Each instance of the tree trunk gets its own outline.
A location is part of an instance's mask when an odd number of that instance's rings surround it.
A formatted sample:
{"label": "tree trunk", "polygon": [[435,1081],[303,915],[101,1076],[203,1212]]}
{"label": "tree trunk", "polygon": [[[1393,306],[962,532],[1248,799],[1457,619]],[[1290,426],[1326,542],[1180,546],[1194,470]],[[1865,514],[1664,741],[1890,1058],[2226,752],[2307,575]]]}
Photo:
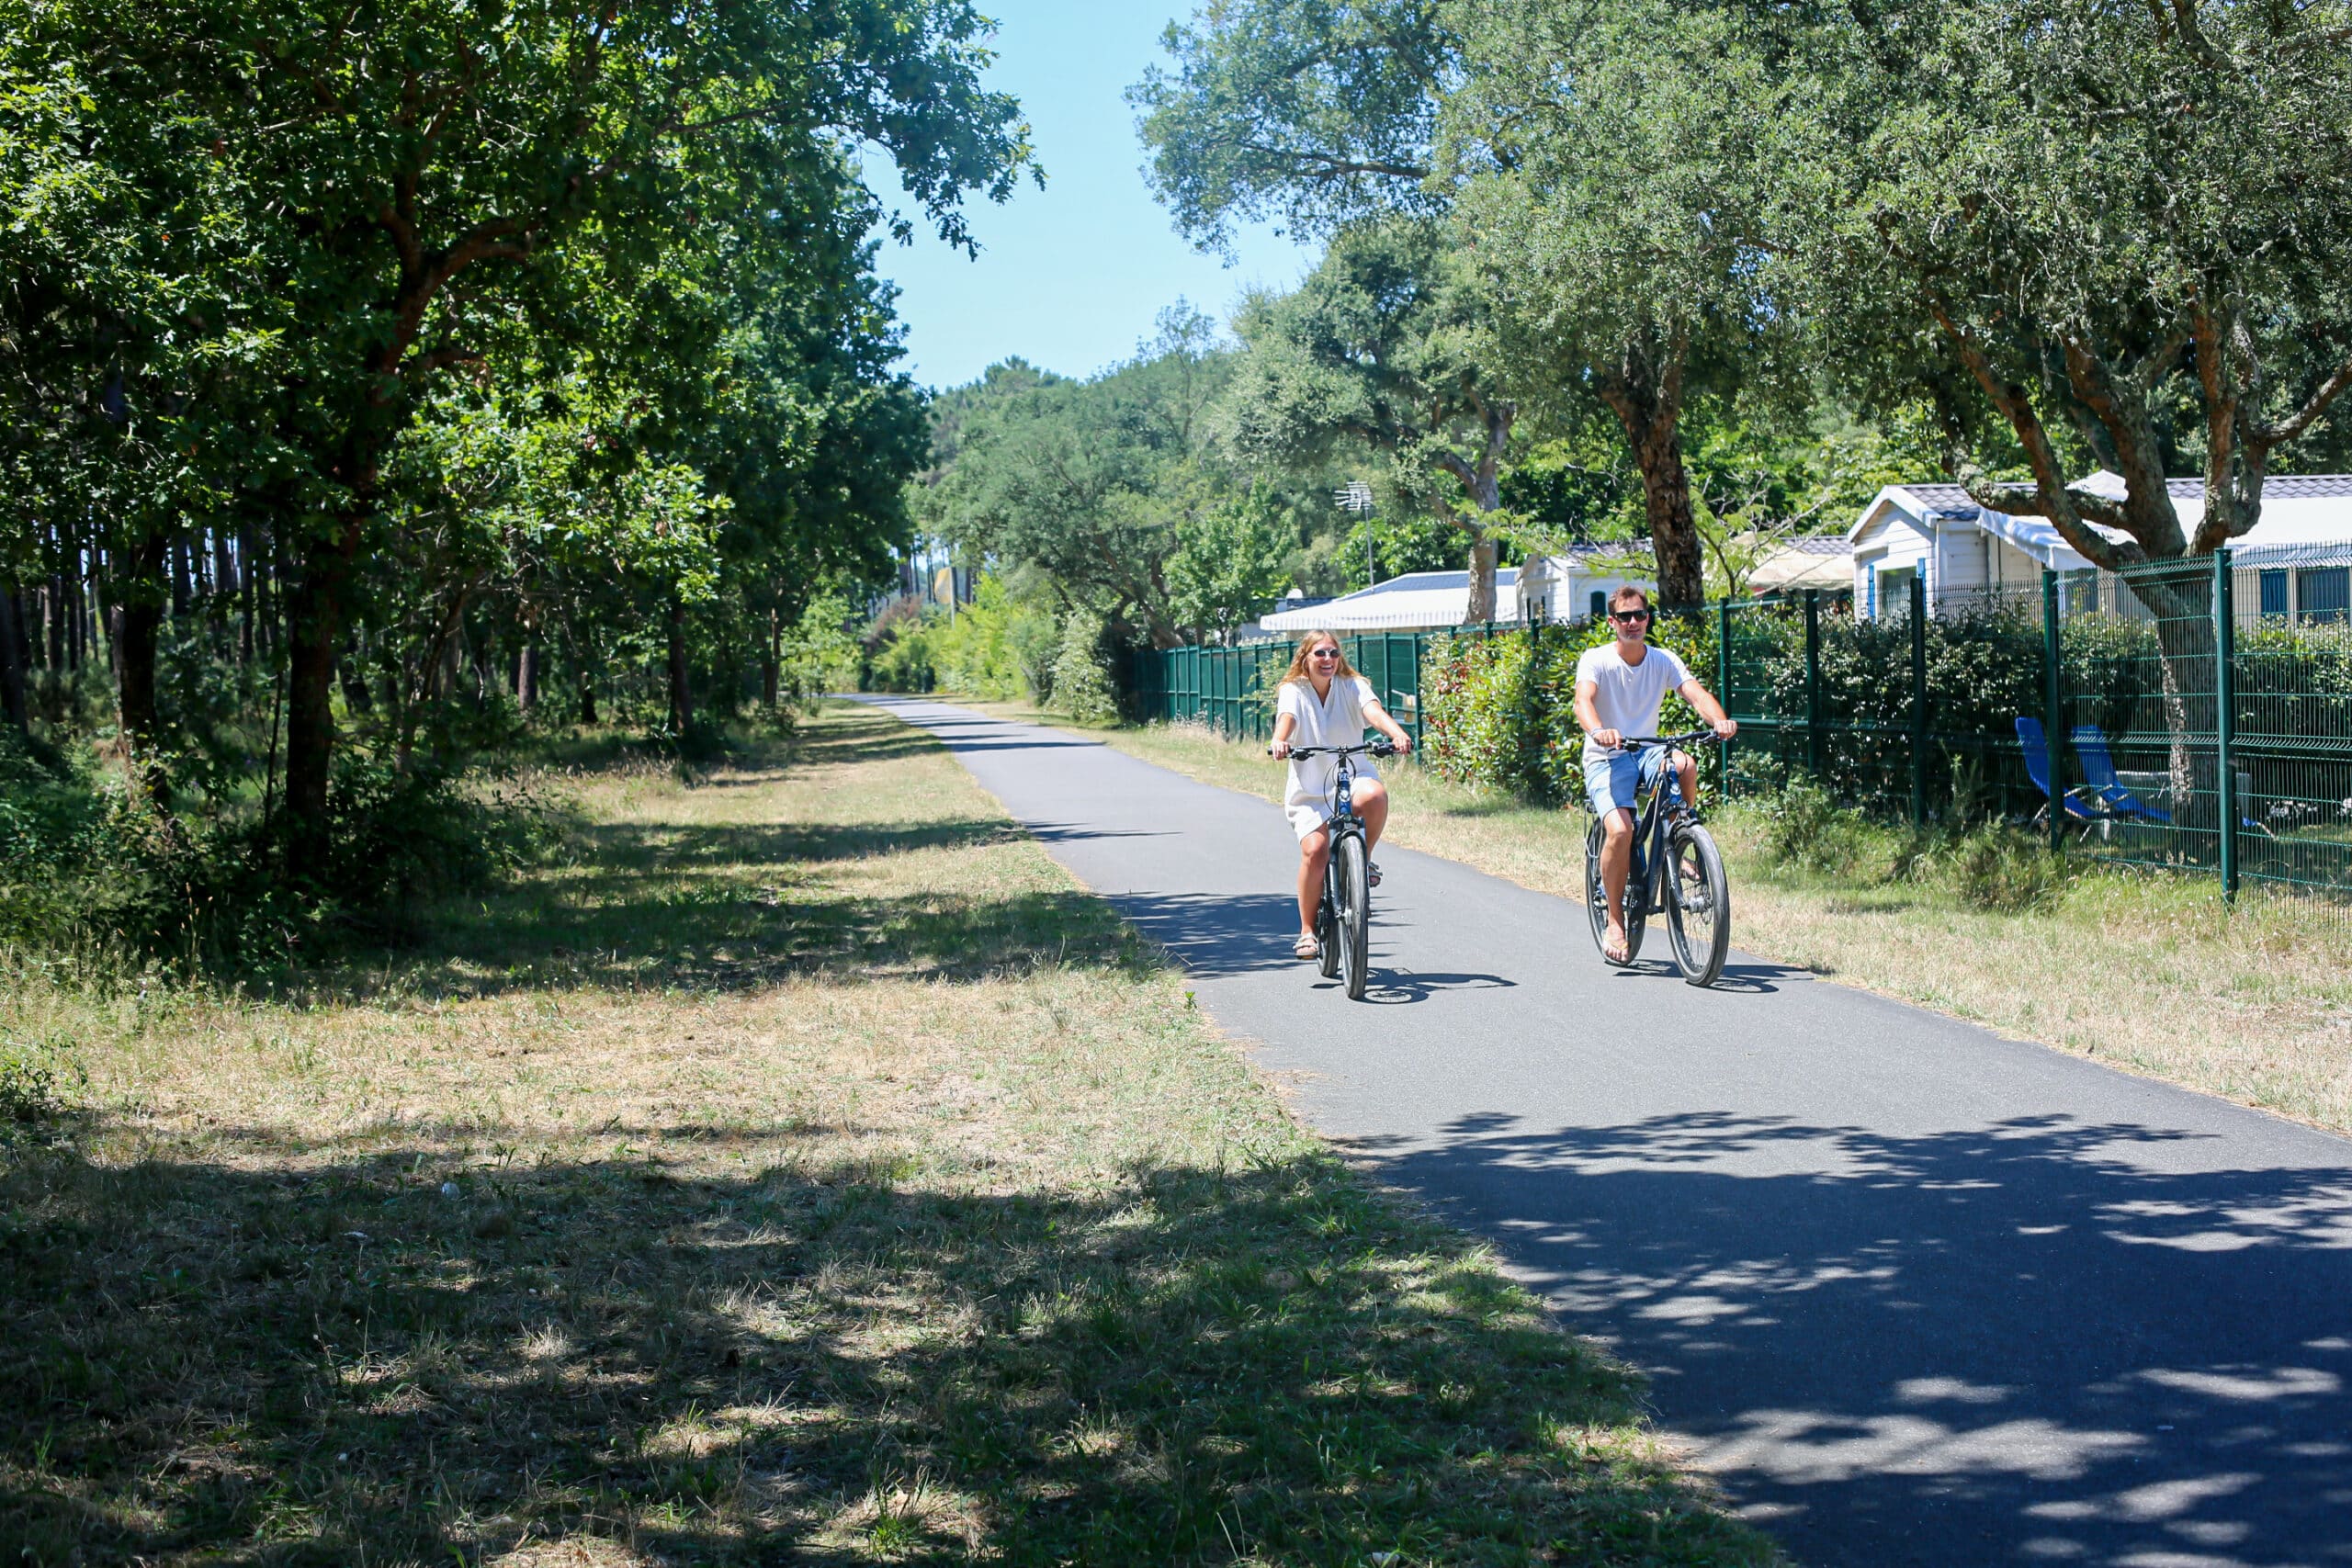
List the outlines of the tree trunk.
{"label": "tree trunk", "polygon": [[1696,609],[1705,599],[1703,560],[1693,513],[1687,472],[1679,450],[1678,433],[1669,424],[1661,440],[1642,454],[1640,465],[1643,479],[1645,514],[1658,571],[1660,605],[1668,609]]}
{"label": "tree trunk", "polygon": [[516,699],[519,710],[526,717],[534,712],[538,700],[540,649],[536,637],[526,637],[519,650],[516,682]]}
{"label": "tree trunk", "polygon": [[68,634],[62,575],[54,575],[49,581],[44,592],[44,605],[47,626],[47,667],[53,674],[64,672],[69,667],[67,648]]}
{"label": "tree trunk", "polygon": [[253,531],[249,528],[241,530],[239,538],[240,570],[238,573],[241,625],[239,643],[240,661],[249,667],[254,661],[255,651],[255,612],[256,577]]}
{"label": "tree trunk", "polygon": [[2211,564],[2201,558],[2161,574],[2146,573],[2125,579],[2137,597],[2156,616],[2155,630],[2160,654],[2161,702],[2167,731],[2167,761],[2175,821],[2182,826],[2211,829],[2218,825],[2218,756],[2196,739],[2218,736],[2216,660]]}
{"label": "tree trunk", "polygon": [[343,691],[347,710],[354,714],[368,714],[373,711],[373,696],[367,684],[364,660],[364,649],[357,634],[347,638],[344,654],[337,663],[338,682]]}
{"label": "tree trunk", "polygon": [[359,541],[359,522],[345,518],[332,539],[311,540],[285,590],[287,666],[287,762],[285,800],[289,820],[288,870],[294,876],[316,879],[324,873],[329,848],[329,784],[335,726],[332,706],[342,595]]}
{"label": "tree trunk", "polygon": [[667,651],[670,727],[673,736],[683,739],[693,722],[692,697],[688,674],[685,640],[685,614],[682,600],[673,592],[668,605],[668,647]]}
{"label": "tree trunk", "polygon": [[1645,516],[1658,570],[1658,602],[1662,608],[1689,609],[1703,604],[1705,594],[1703,561],[1679,435],[1682,394],[1684,345],[1678,336],[1661,344],[1637,345],[1625,355],[1622,365],[1600,377],[1598,389],[1604,401],[1619,418],[1643,480]]}
{"label": "tree trunk", "polygon": [[156,693],[156,673],[159,636],[170,586],[165,578],[170,547],[160,535],[150,535],[117,567],[115,589],[119,597],[115,644],[119,710],[128,768],[134,782],[159,806],[166,801],[168,783],[162,763],[161,728]]}
{"label": "tree trunk", "polygon": [[768,633],[762,660],[762,680],[763,705],[772,715],[779,705],[781,626],[779,613],[772,607],[768,614]]}
{"label": "tree trunk", "polygon": [[172,615],[175,620],[184,620],[189,614],[194,603],[194,594],[189,549],[185,541],[175,541],[167,547],[171,571]]}
{"label": "tree trunk", "polygon": [[593,675],[583,668],[580,676],[578,716],[578,723],[584,728],[593,728],[599,723],[597,705]]}
{"label": "tree trunk", "polygon": [[13,584],[0,586],[0,717],[22,733],[28,731],[28,724],[18,594]]}

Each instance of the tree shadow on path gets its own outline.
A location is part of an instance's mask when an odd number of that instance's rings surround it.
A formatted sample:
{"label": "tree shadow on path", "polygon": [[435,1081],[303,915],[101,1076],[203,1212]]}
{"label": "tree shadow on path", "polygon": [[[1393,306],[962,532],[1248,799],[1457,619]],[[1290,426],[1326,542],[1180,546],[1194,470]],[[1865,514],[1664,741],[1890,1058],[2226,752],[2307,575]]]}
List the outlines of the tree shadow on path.
{"label": "tree shadow on path", "polygon": [[[1802,1560],[1833,1563],[2190,1562],[2213,1565],[2352,1562],[2352,1168],[2341,1159],[2306,1168],[2211,1169],[2199,1134],[2048,1117],[1918,1136],[1705,1112],[1655,1117],[1628,1126],[1535,1131],[1499,1112],[1453,1123],[1439,1148],[1364,1147],[1392,1180],[1497,1230],[1523,1276],[1571,1318],[1654,1372],[1662,1414]],[[2327,1160],[2330,1141],[2310,1134],[2310,1155]]]}

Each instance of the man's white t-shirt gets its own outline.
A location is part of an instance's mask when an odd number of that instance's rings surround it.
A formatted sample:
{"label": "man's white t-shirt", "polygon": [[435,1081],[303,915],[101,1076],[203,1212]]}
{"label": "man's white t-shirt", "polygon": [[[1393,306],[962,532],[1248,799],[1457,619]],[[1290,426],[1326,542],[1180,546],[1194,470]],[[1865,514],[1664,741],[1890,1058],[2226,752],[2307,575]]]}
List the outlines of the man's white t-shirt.
{"label": "man's white t-shirt", "polygon": [[[1363,713],[1376,699],[1371,682],[1360,675],[1332,678],[1328,696],[1317,699],[1311,680],[1286,681],[1279,689],[1276,714],[1292,716],[1296,722],[1288,739],[1293,747],[1351,746],[1363,742],[1368,727]],[[1285,807],[1320,807],[1330,791],[1337,761],[1329,757],[1290,760],[1285,797]],[[1368,756],[1355,759],[1357,775],[1378,777]]]}
{"label": "man's white t-shirt", "polygon": [[[1594,708],[1600,728],[1614,729],[1622,736],[1654,736],[1664,696],[1691,678],[1678,656],[1662,648],[1645,644],[1646,651],[1639,665],[1627,664],[1613,639],[1611,643],[1581,653],[1575,676],[1578,687],[1590,681],[1595,685]],[[1623,749],[1607,750],[1587,739],[1588,755],[1620,755]]]}

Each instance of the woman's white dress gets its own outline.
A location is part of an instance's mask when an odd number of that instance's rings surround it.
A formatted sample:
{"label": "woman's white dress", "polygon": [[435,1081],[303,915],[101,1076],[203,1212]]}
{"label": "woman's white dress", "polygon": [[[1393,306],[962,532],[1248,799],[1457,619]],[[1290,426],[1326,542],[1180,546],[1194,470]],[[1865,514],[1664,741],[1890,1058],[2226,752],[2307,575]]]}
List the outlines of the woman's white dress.
{"label": "woman's white dress", "polygon": [[[1317,699],[1310,678],[1283,682],[1277,698],[1277,715],[1290,714],[1296,722],[1288,740],[1294,748],[1359,744],[1366,738],[1365,708],[1376,700],[1370,682],[1361,675],[1333,677],[1328,696]],[[1336,759],[1320,756],[1290,761],[1284,803],[1285,812],[1300,840],[1324,826],[1330,815],[1329,797],[1337,765]],[[1379,777],[1369,755],[1353,760],[1357,778]]]}

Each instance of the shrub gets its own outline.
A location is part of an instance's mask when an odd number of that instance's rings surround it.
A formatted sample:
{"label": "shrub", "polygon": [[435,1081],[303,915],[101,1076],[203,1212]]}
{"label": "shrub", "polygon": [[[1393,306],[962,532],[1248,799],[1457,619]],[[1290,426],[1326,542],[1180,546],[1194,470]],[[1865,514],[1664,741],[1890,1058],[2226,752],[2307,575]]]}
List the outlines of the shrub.
{"label": "shrub", "polygon": [[110,773],[28,765],[21,753],[0,755],[8,787],[0,797],[0,940],[24,947],[194,967],[272,968],[335,952],[355,936],[405,935],[421,904],[435,897],[475,890],[549,852],[569,836],[565,813],[542,794],[506,780],[485,787],[431,767],[403,771],[381,755],[346,747],[338,754],[330,789],[332,856],[316,882],[297,886],[281,874],[283,816],[265,827],[253,813],[166,816],[125,793]]}
{"label": "shrub", "polygon": [[1943,857],[1948,867],[1947,883],[1962,901],[1976,908],[2018,914],[2047,908],[2058,900],[2075,874],[2065,858],[2050,853],[2046,846],[2032,836],[2004,826],[1987,824],[1954,840]]}
{"label": "shrub", "polygon": [[1869,852],[1870,829],[1859,814],[1838,807],[1816,783],[1802,779],[1764,798],[1758,809],[1765,827],[1763,843],[1766,853],[1778,863],[1838,876],[1851,875]]}
{"label": "shrub", "polygon": [[35,1041],[0,1033],[0,1145],[26,1139],[41,1139],[71,1109],[60,1080],[71,1082],[77,1088],[86,1086],[86,1076],[67,1048],[53,1041]]}
{"label": "shrub", "polygon": [[1055,709],[1081,723],[1107,722],[1117,717],[1114,690],[1102,650],[1104,627],[1101,618],[1085,609],[1073,609],[1065,619],[1059,649],[1053,667],[1052,703]]}

